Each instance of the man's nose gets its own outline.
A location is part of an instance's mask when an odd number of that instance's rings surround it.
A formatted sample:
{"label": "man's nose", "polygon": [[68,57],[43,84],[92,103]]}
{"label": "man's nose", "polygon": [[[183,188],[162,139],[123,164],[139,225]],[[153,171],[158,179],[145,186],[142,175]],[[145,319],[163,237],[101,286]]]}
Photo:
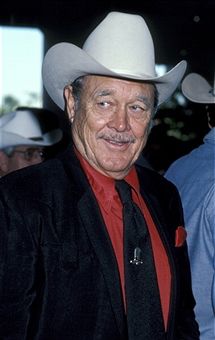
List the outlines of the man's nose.
{"label": "man's nose", "polygon": [[110,120],[108,124],[109,127],[118,131],[125,131],[130,129],[130,127],[129,118],[125,108],[121,108],[114,112],[113,115]]}

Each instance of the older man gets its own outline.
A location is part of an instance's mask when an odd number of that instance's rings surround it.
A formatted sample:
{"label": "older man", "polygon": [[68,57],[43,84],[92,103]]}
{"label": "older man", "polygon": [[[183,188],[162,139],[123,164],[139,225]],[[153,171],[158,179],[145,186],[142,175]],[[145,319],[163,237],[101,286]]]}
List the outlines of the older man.
{"label": "older man", "polygon": [[53,127],[52,121],[48,123],[48,131],[44,132],[43,127],[47,118],[55,118],[52,112],[43,108],[20,107],[16,110],[3,115],[0,119],[0,177],[4,176],[16,170],[18,170],[28,166],[40,163],[44,160],[44,149],[57,143],[62,139],[62,130],[58,127]]}
{"label": "older man", "polygon": [[[155,76],[154,49],[151,35],[142,16],[111,12],[89,36],[82,49],[68,43],[57,44],[48,51],[43,64],[43,80],[49,95],[60,108],[66,108],[71,125],[73,143],[64,154],[55,159],[22,172],[19,176],[12,174],[0,183],[0,263],[1,267],[0,282],[0,333],[4,339],[59,340],[63,339],[88,340],[160,340],[199,339],[199,333],[193,310],[195,304],[191,290],[190,273],[180,199],[175,187],[152,170],[134,165],[146,143],[154,113],[158,105],[165,101],[175,90],[184,73],[186,65],[183,61],[162,77]],[[16,185],[16,193],[12,195],[11,190]]]}

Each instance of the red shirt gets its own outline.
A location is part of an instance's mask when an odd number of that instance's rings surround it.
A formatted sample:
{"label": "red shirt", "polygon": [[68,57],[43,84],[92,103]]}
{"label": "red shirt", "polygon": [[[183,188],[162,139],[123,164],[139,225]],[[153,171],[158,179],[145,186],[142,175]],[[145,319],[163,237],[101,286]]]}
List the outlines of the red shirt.
{"label": "red shirt", "polygon": [[[123,242],[123,230],[122,209],[122,205],[118,195],[115,189],[115,180],[100,173],[90,166],[90,165],[77,151],[77,155],[86,174],[101,210],[102,215],[114,249],[118,265],[120,276],[122,290],[125,304],[124,273]],[[168,318],[170,298],[171,280],[171,276],[169,264],[166,252],[158,233],[149,211],[139,191],[139,183],[135,168],[133,167],[129,173],[124,179],[132,186],[132,196],[134,201],[138,205],[145,217],[151,238],[154,256],[159,288],[160,292],[162,309],[165,326],[166,328]]]}

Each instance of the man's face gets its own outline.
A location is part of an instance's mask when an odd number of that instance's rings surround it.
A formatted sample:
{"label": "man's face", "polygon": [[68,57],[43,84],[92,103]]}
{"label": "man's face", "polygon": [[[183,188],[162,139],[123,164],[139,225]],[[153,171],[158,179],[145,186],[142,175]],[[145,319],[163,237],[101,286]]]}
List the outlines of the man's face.
{"label": "man's face", "polygon": [[[108,176],[118,179],[124,177],[137,159],[146,143],[149,131],[154,102],[154,90],[153,85],[149,84],[100,76],[87,76],[84,83],[84,86],[78,111],[71,109],[68,115],[73,118],[72,133],[74,142],[77,148],[86,160],[95,168],[100,172]],[[72,99],[71,91],[67,98],[67,103]]]}
{"label": "man's face", "polygon": [[8,173],[31,165],[37,164],[43,161],[43,149],[39,147],[29,146],[16,146],[12,154],[8,158]]}

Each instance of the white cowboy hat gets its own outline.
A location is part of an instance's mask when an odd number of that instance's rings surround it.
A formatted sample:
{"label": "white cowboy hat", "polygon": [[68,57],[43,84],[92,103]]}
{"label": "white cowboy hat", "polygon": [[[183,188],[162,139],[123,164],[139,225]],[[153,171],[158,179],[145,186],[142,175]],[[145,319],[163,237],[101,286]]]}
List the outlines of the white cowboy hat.
{"label": "white cowboy hat", "polygon": [[168,99],[177,87],[183,76],[187,65],[186,61],[181,61],[171,70],[162,76],[158,77],[155,72],[154,47],[151,35],[144,19],[138,15],[115,12],[111,12],[105,18],[92,32],[85,42],[82,49],[70,43],[58,43],[48,50],[44,59],[42,70],[43,82],[48,93],[54,102],[63,110],[64,106],[63,90],[66,85],[70,84],[76,79],[81,76],[89,74],[104,75],[120,78],[124,78],[136,80],[150,81],[156,84],[159,95],[158,105],[159,105]]}
{"label": "white cowboy hat", "polygon": [[191,73],[185,77],[182,83],[182,92],[186,98],[193,102],[205,104],[215,104],[215,74],[214,77],[214,82],[213,87],[209,84],[207,80],[200,75],[196,73]]}
{"label": "white cowboy hat", "polygon": [[62,131],[59,129],[55,129],[49,132],[43,134],[38,120],[34,114],[30,110],[18,111],[11,112],[0,117],[0,149],[3,149],[7,147],[22,145],[41,146],[41,147],[48,146],[56,143],[61,140],[62,136]]}

